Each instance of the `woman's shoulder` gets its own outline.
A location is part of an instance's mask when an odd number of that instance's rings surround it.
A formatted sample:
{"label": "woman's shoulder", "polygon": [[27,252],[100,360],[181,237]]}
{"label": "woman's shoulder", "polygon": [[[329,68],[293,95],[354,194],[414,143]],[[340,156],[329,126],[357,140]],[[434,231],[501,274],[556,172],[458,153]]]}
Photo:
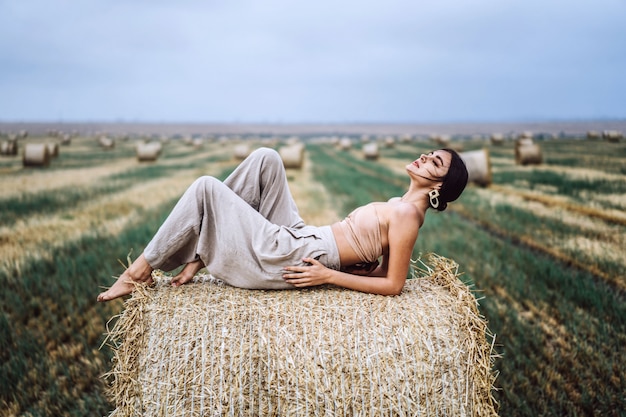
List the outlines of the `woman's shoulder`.
{"label": "woman's shoulder", "polygon": [[409,202],[402,201],[399,199],[386,203],[387,218],[390,223],[396,223],[408,227],[412,224],[416,224],[418,228],[423,224],[424,216],[416,206]]}

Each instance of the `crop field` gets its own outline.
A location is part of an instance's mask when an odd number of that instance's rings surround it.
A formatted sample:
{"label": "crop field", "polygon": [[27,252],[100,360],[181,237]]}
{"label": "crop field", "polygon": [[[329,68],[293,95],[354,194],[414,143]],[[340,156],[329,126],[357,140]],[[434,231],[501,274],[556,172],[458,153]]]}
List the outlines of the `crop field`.
{"label": "crop field", "polygon": [[[495,339],[497,399],[501,416],[626,416],[626,233],[626,143],[563,137],[539,142],[544,162],[537,165],[516,165],[513,140],[497,146],[481,139],[464,139],[452,145],[462,145],[464,151],[488,148],[493,176],[490,186],[470,185],[460,199],[442,213],[429,212],[413,252],[415,258],[432,251],[459,263],[463,281],[472,288]],[[21,156],[0,156],[0,276],[2,313],[0,317],[0,416],[73,416],[106,415],[114,409],[105,396],[103,374],[110,370],[112,353],[104,341],[107,328],[124,307],[122,299],[104,304],[94,302],[101,289],[112,284],[130,258],[138,256],[186,188],[201,174],[225,178],[239,162],[233,157],[237,139],[192,144],[177,137],[164,142],[161,156],[154,162],[139,162],[135,153],[136,139],[117,140],[113,149],[104,149],[94,137],[76,137],[53,158],[47,168],[23,168]],[[303,137],[307,147],[302,169],[289,169],[287,175],[295,199],[307,223],[321,225],[339,220],[358,205],[401,195],[409,184],[403,167],[422,153],[439,147],[426,139],[381,146],[378,160],[365,159],[358,139],[347,151],[314,137]],[[243,138],[251,148],[262,146],[281,147],[281,141],[256,138]],[[29,137],[19,141],[23,144],[57,140],[50,137]]]}

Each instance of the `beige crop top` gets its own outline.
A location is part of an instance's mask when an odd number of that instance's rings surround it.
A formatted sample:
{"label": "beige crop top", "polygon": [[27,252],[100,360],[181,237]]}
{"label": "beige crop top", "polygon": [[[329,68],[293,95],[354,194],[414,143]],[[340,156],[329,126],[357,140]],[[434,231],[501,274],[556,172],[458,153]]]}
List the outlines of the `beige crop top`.
{"label": "beige crop top", "polygon": [[374,206],[375,216],[368,216],[363,213],[362,209],[368,206],[359,207],[352,212],[343,220],[339,223],[346,238],[349,244],[360,259],[365,262],[375,262],[383,253],[379,219],[373,202],[367,205]]}

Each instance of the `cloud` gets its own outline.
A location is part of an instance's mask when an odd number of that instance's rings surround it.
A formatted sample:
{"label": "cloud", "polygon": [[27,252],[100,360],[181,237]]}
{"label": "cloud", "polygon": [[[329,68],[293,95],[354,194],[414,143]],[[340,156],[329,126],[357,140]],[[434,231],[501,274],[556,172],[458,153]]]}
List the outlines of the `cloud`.
{"label": "cloud", "polygon": [[418,2],[403,0],[376,2],[322,0],[301,4],[283,0],[218,2],[210,1],[58,1],[33,0],[28,2],[0,2],[0,88],[6,98],[0,106],[1,119],[123,119],[203,121],[400,121],[491,120],[525,118],[570,118],[618,117],[626,114],[625,89],[621,74],[626,71],[625,28],[619,20],[626,10],[626,3],[614,0],[540,2],[536,0],[504,2],[494,0]]}

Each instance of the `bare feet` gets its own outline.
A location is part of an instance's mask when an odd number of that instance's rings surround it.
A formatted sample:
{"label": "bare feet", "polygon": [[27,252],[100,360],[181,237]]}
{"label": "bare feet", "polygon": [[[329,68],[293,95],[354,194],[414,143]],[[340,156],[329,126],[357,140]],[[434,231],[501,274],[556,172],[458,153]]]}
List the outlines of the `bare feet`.
{"label": "bare feet", "polygon": [[198,260],[187,264],[179,274],[172,278],[171,285],[177,287],[191,281],[198,271],[205,267],[202,260],[198,259]]}
{"label": "bare feet", "polygon": [[134,287],[133,281],[138,282],[144,282],[151,283],[152,279],[151,274],[153,270],[142,254],[135,260],[108,290],[101,293],[97,296],[97,301],[102,302],[109,301],[122,296],[129,294],[133,291]]}

